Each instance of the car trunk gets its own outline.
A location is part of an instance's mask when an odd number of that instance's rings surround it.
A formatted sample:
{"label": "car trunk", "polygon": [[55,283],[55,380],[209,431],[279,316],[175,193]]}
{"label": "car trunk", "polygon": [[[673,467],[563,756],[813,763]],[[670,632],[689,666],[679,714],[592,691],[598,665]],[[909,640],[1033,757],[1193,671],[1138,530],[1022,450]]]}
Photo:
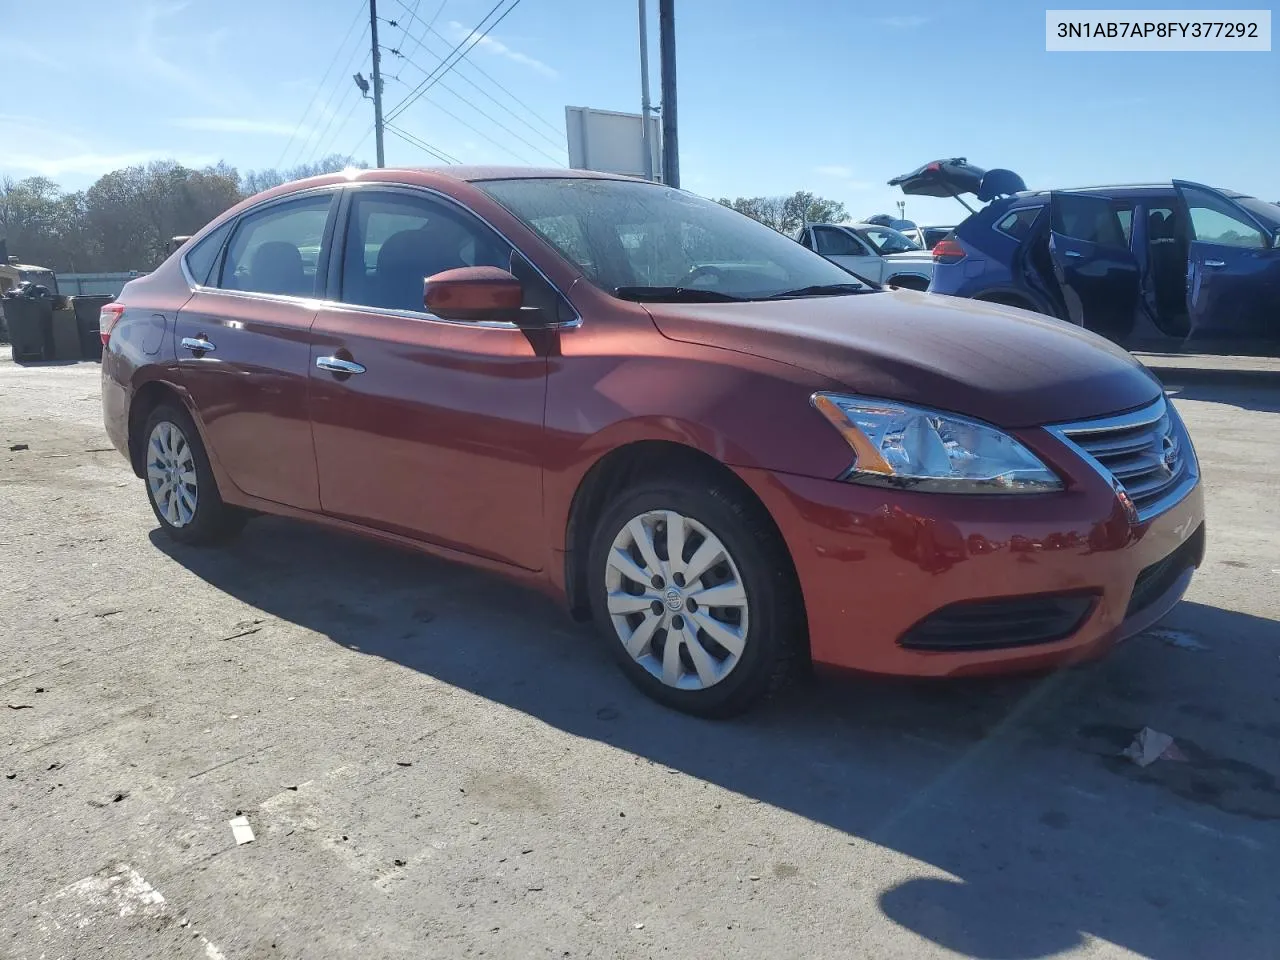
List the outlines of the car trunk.
{"label": "car trunk", "polygon": [[989,170],[972,165],[963,157],[930,162],[907,174],[891,179],[888,185],[900,187],[905,195],[935,197],[954,197],[971,210],[961,197],[972,194],[982,203],[1027,190],[1026,184],[1018,174],[1010,170],[998,168]]}

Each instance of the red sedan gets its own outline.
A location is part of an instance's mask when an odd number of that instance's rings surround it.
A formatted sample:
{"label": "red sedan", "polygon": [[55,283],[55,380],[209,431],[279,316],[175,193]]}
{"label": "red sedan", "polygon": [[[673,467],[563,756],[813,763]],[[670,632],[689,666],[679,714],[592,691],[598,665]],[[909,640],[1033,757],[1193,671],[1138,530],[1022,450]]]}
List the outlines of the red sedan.
{"label": "red sedan", "polygon": [[227,212],[103,310],[103,396],[106,430],[142,480],[162,529],[181,543],[210,544],[234,534],[254,512],[302,518],[499,571],[559,595],[577,615],[594,617],[629,678],[661,702],[702,715],[731,715],[769,694],[801,661],[884,674],[940,676],[1041,669],[1096,655],[1160,618],[1180,599],[1204,553],[1203,505],[1193,444],[1157,382],[1131,356],[1084,330],[1015,309],[872,286],[791,240],[712,202],[658,185],[579,172],[454,168],[447,171],[379,170],[317,178],[271,190]]}

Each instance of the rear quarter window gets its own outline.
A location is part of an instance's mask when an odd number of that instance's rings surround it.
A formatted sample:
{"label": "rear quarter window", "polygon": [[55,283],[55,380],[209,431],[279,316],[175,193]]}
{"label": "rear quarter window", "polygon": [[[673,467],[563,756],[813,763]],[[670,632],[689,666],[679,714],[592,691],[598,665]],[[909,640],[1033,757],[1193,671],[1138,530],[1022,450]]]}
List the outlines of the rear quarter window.
{"label": "rear quarter window", "polygon": [[208,285],[216,267],[228,234],[234,221],[228,221],[217,228],[201,239],[185,256],[185,263],[193,281],[200,286]]}
{"label": "rear quarter window", "polygon": [[1023,240],[1030,234],[1033,227],[1040,214],[1042,207],[1037,206],[1020,208],[1007,214],[996,223],[995,230],[1019,241]]}

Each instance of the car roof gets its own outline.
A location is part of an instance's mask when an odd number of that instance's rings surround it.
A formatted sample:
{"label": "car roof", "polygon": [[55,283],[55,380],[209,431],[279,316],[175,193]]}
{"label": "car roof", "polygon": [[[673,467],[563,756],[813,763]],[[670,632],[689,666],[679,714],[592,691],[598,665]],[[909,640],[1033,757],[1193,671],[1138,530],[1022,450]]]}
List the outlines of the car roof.
{"label": "car roof", "polygon": [[406,168],[441,175],[468,182],[519,179],[591,179],[647,182],[641,178],[601,172],[557,167],[497,166],[472,165],[451,165],[434,167]]}
{"label": "car roof", "polygon": [[[1172,181],[1163,183],[1136,183],[1105,185],[1098,185],[1023,192],[1013,195],[1013,200],[1034,199],[1047,199],[1051,193],[1067,193],[1111,197],[1135,197],[1157,195],[1167,195],[1175,191]],[[1236,191],[1220,188],[1211,188],[1231,199],[1246,198],[1250,196]]]}

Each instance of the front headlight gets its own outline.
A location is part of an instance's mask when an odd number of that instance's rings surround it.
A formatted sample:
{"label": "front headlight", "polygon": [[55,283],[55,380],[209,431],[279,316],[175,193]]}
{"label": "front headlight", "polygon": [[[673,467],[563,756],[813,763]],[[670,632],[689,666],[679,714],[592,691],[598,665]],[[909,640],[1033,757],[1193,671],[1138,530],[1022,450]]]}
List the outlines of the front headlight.
{"label": "front headlight", "polygon": [[1062,481],[1019,441],[996,428],[967,418],[890,401],[817,392],[811,400],[814,406],[841,434],[853,450],[856,460],[846,479],[856,482],[931,491],[976,494],[1040,493],[1062,490]]}

